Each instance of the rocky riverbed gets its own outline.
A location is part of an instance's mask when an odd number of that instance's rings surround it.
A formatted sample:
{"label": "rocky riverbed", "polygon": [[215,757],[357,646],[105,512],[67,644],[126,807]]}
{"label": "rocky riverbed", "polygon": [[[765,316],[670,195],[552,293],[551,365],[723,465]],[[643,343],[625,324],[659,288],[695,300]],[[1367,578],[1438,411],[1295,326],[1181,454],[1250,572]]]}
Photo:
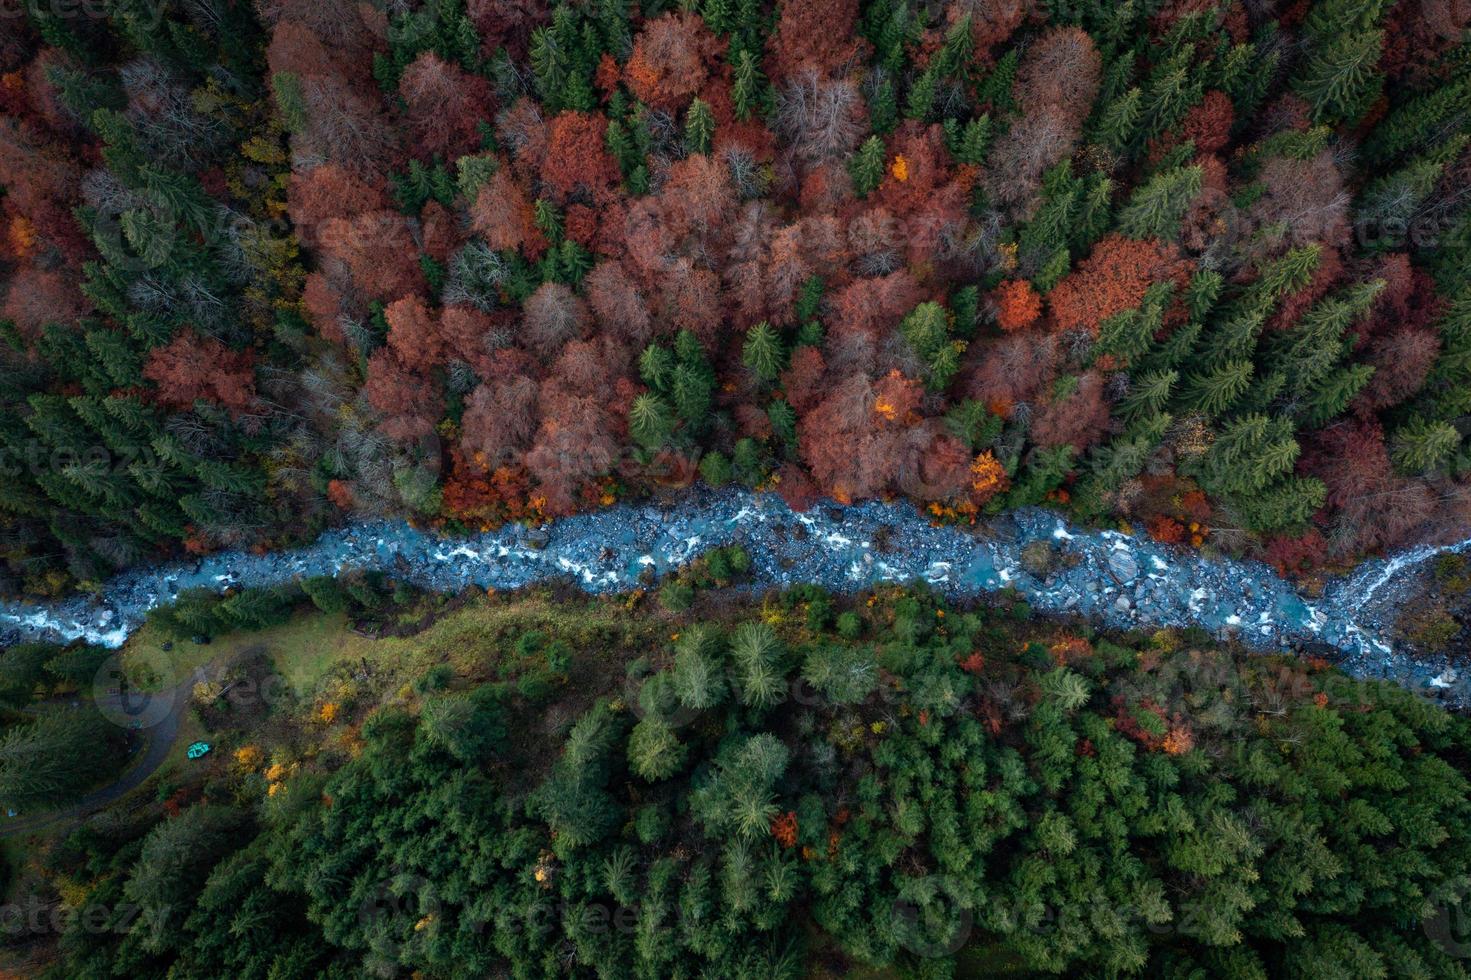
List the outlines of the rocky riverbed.
{"label": "rocky riverbed", "polygon": [[922,580],[957,598],[1012,587],[1040,611],[1077,615],[1112,628],[1198,626],[1261,650],[1336,651],[1345,670],[1356,676],[1388,678],[1462,706],[1471,704],[1471,684],[1444,657],[1414,658],[1385,638],[1410,570],[1439,552],[1471,549],[1471,539],[1447,548],[1420,548],[1362,564],[1353,574],[1330,581],[1319,598],[1308,599],[1264,564],[1219,559],[1113,531],[1086,531],[1071,527],[1053,512],[1026,509],[976,528],[936,527],[907,504],[821,505],[805,513],[793,512],[777,495],[696,489],[672,506],[620,505],[537,528],[513,527],[462,538],[446,538],[396,522],[367,522],[331,531],[306,548],[270,554],[220,553],[194,561],[132,570],[109,583],[100,598],[79,597],[47,605],[0,603],[0,630],[11,639],[85,640],[109,646],[121,645],[150,609],[193,587],[261,586],[352,569],[380,569],[429,589],[452,591],[470,585],[507,589],[567,577],[589,592],[626,591],[680,566],[711,547],[739,542],[751,553],[753,588],[815,583],[835,591],[854,591],[879,582]]}

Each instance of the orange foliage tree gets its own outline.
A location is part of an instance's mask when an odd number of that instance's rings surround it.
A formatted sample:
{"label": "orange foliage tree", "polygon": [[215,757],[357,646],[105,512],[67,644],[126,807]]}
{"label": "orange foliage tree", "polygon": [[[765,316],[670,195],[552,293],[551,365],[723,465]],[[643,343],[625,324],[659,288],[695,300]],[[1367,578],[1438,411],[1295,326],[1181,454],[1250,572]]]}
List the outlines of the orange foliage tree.
{"label": "orange foliage tree", "polygon": [[1001,329],[1008,332],[1020,330],[1032,325],[1040,317],[1042,309],[1041,299],[1029,281],[1022,279],[1003,282],[992,294],[996,304],[997,322]]}

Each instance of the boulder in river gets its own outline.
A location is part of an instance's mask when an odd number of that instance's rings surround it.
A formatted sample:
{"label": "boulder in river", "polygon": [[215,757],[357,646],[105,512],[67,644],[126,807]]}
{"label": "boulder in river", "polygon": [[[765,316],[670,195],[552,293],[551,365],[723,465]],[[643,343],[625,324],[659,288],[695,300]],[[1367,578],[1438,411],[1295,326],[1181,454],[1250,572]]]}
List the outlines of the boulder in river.
{"label": "boulder in river", "polygon": [[1108,557],[1108,564],[1111,575],[1121,584],[1134,580],[1139,574],[1138,562],[1130,552],[1123,550],[1116,550]]}
{"label": "boulder in river", "polygon": [[1020,552],[1020,564],[1028,573],[1038,578],[1045,578],[1053,567],[1055,555],[1052,545],[1046,540],[1036,540],[1028,543]]}

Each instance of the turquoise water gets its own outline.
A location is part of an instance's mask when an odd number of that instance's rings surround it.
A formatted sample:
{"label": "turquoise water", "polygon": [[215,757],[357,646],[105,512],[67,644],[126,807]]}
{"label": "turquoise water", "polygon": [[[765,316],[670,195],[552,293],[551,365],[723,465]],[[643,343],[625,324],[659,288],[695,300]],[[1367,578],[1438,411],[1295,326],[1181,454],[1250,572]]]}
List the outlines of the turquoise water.
{"label": "turquoise water", "polygon": [[[133,570],[108,583],[100,596],[48,604],[0,603],[0,627],[26,638],[79,639],[117,647],[150,610],[185,588],[267,585],[351,569],[379,569],[428,589],[457,590],[468,585],[506,589],[558,578],[570,579],[591,593],[633,589],[648,572],[660,577],[713,547],[740,541],[753,556],[752,587],[782,587],[807,582],[850,593],[881,582],[925,581],[957,599],[1011,587],[1043,612],[1078,615],[1110,628],[1198,626],[1263,650],[1315,648],[1339,650],[1345,669],[1362,676],[1390,676],[1412,685],[1459,692],[1460,681],[1445,661],[1412,661],[1355,618],[1369,601],[1393,589],[1407,569],[1445,548],[1421,548],[1366,563],[1311,601],[1265,565],[1203,555],[1112,531],[1086,531],[1072,527],[1051,511],[1025,510],[976,529],[936,527],[906,504],[823,505],[796,514],[774,495],[696,489],[671,506],[623,505],[563,520],[543,529],[516,527],[450,540],[399,522],[373,521],[333,530],[303,549],[264,555],[224,552],[193,561]],[[1055,556],[1049,573],[1039,578],[1022,567],[1021,550],[1035,541],[1047,542]]]}

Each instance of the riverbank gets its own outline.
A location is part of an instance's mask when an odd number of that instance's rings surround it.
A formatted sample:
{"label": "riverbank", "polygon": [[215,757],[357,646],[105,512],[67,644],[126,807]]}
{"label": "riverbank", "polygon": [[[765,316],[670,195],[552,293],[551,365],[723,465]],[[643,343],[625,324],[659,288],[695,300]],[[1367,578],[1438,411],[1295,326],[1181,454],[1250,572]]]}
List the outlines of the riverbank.
{"label": "riverbank", "polygon": [[654,581],[713,547],[740,542],[753,559],[747,589],[813,584],[849,593],[880,582],[924,581],[954,598],[1013,588],[1041,612],[1078,615],[1113,629],[1197,626],[1259,650],[1336,652],[1344,670],[1355,676],[1387,678],[1458,705],[1471,704],[1471,688],[1446,657],[1411,657],[1386,638],[1405,572],[1438,553],[1471,549],[1471,540],[1444,548],[1421,548],[1366,562],[1349,575],[1329,581],[1319,597],[1310,599],[1264,564],[1208,557],[1138,536],[1074,528],[1052,511],[1022,510],[975,528],[936,527],[906,503],[822,504],[805,513],[793,512],[777,495],[698,489],[671,505],[621,505],[536,528],[512,527],[452,540],[393,521],[367,522],[328,532],[307,548],[272,554],[219,553],[196,560],[130,571],[109,583],[98,600],[80,597],[48,605],[0,604],[0,625],[14,638],[75,640],[119,647],[152,608],[191,588],[257,587],[351,570],[380,570],[425,589],[453,591],[469,586],[510,590],[536,582],[567,578],[591,594],[625,591]]}

